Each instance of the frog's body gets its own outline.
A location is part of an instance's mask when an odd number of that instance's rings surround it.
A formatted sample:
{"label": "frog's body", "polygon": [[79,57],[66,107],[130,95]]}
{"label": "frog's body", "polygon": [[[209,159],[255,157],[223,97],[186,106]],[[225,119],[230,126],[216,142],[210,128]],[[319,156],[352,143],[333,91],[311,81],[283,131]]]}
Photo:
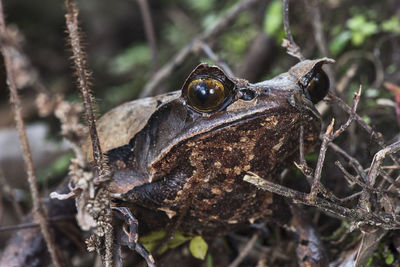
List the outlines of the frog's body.
{"label": "frog's body", "polygon": [[[244,80],[226,77],[218,68],[200,65],[189,77],[183,88],[183,93],[177,92],[157,97],[134,101],[120,106],[106,114],[99,122],[100,140],[103,148],[107,153],[113,176],[110,189],[118,201],[133,207],[132,212],[150,229],[164,226],[168,222],[179,222],[179,230],[187,234],[213,235],[225,233],[245,224],[259,220],[274,220],[284,223],[290,218],[288,209],[281,198],[243,181],[244,175],[248,172],[254,173],[270,181],[278,182],[281,171],[298,158],[300,127],[304,126],[304,138],[305,150],[310,151],[317,141],[321,125],[320,116],[307,96],[306,88],[313,71],[320,71],[322,64],[332,62],[328,59],[301,62],[289,71],[271,80],[256,84],[250,84]],[[190,107],[185,92],[187,85],[194,76],[205,73],[209,76],[216,75],[223,84],[231,87],[232,92],[227,101],[221,109],[214,112],[201,112]]]}

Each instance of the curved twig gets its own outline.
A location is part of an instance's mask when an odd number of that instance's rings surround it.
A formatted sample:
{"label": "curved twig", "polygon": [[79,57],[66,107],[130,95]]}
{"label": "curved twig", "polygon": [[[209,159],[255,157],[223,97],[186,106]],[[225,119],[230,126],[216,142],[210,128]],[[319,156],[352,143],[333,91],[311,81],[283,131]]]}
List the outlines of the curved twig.
{"label": "curved twig", "polygon": [[284,28],[285,32],[288,39],[283,41],[282,46],[286,48],[288,54],[293,56],[297,58],[301,61],[305,60],[305,58],[302,54],[300,48],[295,42],[290,30],[289,15],[289,0],[284,0],[283,16],[284,22],[283,20]]}

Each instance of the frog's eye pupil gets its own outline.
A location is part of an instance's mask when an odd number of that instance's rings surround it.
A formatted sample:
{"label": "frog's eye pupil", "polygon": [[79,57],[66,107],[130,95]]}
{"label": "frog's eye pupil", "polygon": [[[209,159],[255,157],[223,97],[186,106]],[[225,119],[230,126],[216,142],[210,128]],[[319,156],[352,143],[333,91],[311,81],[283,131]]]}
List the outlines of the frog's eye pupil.
{"label": "frog's eye pupil", "polygon": [[218,110],[226,103],[229,96],[229,90],[226,89],[221,82],[215,79],[211,78],[200,78],[191,81],[187,88],[187,101],[190,106],[195,109],[201,112],[213,112]]}
{"label": "frog's eye pupil", "polygon": [[330,82],[329,84],[329,79],[325,72],[321,70],[318,70],[318,71],[313,77],[309,83],[306,89],[306,96],[315,104],[322,100],[325,97],[329,90]]}
{"label": "frog's eye pupil", "polygon": [[210,94],[213,94],[213,91],[207,88],[207,86],[205,82],[201,82],[200,84],[195,84],[193,90],[194,90],[196,94],[196,98],[203,104],[206,102]]}

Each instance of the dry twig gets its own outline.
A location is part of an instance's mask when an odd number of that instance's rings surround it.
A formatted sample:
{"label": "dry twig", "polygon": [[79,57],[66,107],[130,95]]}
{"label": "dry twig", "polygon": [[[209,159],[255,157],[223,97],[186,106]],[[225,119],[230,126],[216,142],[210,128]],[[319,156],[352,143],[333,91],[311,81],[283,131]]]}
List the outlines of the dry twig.
{"label": "dry twig", "polygon": [[24,161],[27,169],[28,180],[33,201],[33,210],[35,218],[39,221],[40,227],[53,263],[56,266],[62,266],[61,254],[53,239],[46,216],[46,211],[41,200],[37,184],[37,180],[35,174],[29,142],[26,135],[25,125],[22,116],[22,111],[21,102],[17,91],[18,89],[16,84],[12,58],[9,52],[9,48],[7,38],[7,30],[5,22],[2,2],[0,0],[0,24],[1,46],[1,51],[3,55],[7,74],[7,81],[10,92],[10,99],[13,105],[15,116],[15,120],[20,138]]}
{"label": "dry twig", "polygon": [[108,190],[106,188],[106,184],[110,177],[110,173],[107,165],[107,161],[101,150],[95,122],[95,118],[92,106],[92,97],[90,91],[90,73],[87,68],[86,56],[82,47],[78,24],[78,10],[73,0],[65,0],[67,12],[66,17],[66,23],[69,36],[69,41],[72,48],[75,72],[78,79],[79,90],[80,90],[85,108],[86,121],[88,123],[93,152],[93,156],[98,175],[97,181],[90,181],[88,183],[97,184],[98,188],[95,196],[91,195],[87,207],[92,217],[97,221],[96,226],[96,233],[98,237],[104,237],[105,255],[102,255],[105,266],[113,266],[113,241],[112,214],[110,203],[110,198]]}
{"label": "dry twig", "polygon": [[[28,223],[23,223],[15,225],[5,226],[1,226],[0,228],[0,232],[13,231],[29,228],[41,227],[40,226],[40,224],[34,222],[30,222]],[[46,219],[50,222],[55,222],[65,220],[69,220],[73,218],[74,217],[68,216],[59,216],[55,217],[51,217]]]}
{"label": "dry twig", "polygon": [[[379,132],[374,131],[371,126],[366,123],[358,114],[354,114],[354,118],[357,122],[372,138],[383,150],[386,147],[385,144],[382,134]],[[333,93],[328,91],[328,95],[332,102],[336,104],[347,113],[350,115],[352,111],[352,108],[347,105],[344,101]],[[390,156],[396,165],[400,165],[399,161],[395,156],[391,154]]]}
{"label": "dry twig", "polygon": [[215,62],[216,62],[218,66],[220,66],[228,76],[233,77],[234,77],[233,71],[230,68],[226,63],[226,62],[216,55],[209,45],[204,42],[199,41],[198,44],[201,48],[205,55]]}
{"label": "dry twig", "polygon": [[334,118],[331,123],[327,128],[325,133],[322,138],[323,141],[321,146],[319,155],[316,168],[315,169],[314,178],[310,193],[310,200],[313,201],[316,197],[321,186],[320,180],[321,178],[322,169],[328,144],[332,142],[336,138],[348,128],[354,119],[356,114],[356,110],[360,99],[361,91],[361,85],[358,92],[354,95],[353,104],[350,115],[348,119],[345,124],[341,125],[339,129],[333,132]]}
{"label": "dry twig", "polygon": [[317,196],[314,201],[310,201],[309,194],[297,191],[275,183],[266,180],[253,173],[249,172],[244,176],[243,180],[252,184],[264,190],[286,197],[294,202],[316,207],[323,211],[330,213],[342,218],[355,222],[358,226],[369,225],[378,227],[389,230],[394,229],[400,229],[400,225],[397,221],[400,217],[398,215],[395,221],[390,214],[382,214],[368,213],[366,214],[357,209],[352,209],[340,206],[333,202],[320,198]]}
{"label": "dry twig", "polygon": [[237,267],[244,259],[252,249],[256,242],[259,236],[259,233],[257,232],[258,233],[254,233],[250,240],[249,240],[245,246],[240,252],[238,256],[236,258],[232,263],[230,263],[228,267]]}
{"label": "dry twig", "polygon": [[159,66],[158,52],[156,36],[154,31],[154,27],[148,2],[147,0],[137,0],[140,8],[144,25],[147,39],[150,45],[152,54],[152,72],[154,73],[158,70]]}
{"label": "dry twig", "polygon": [[283,16],[284,22],[284,27],[287,38],[287,41],[285,38],[283,41],[282,46],[286,48],[288,54],[293,56],[297,58],[301,61],[305,60],[305,57],[302,55],[300,47],[296,44],[290,30],[289,15],[289,0],[284,0]]}

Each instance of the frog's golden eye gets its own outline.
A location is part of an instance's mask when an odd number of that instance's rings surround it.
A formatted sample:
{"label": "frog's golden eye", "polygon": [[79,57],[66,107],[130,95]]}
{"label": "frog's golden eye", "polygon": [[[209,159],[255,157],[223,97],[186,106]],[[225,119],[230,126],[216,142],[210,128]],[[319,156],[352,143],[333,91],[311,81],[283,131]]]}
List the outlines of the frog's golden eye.
{"label": "frog's golden eye", "polygon": [[190,106],[195,109],[201,112],[213,112],[218,110],[223,107],[229,98],[230,94],[229,90],[218,80],[212,78],[206,77],[198,78],[191,81],[190,82],[187,87],[187,101]]}
{"label": "frog's golden eye", "polygon": [[322,100],[326,95],[328,93],[330,84],[329,81],[328,77],[324,71],[320,69],[315,74],[311,79],[306,88],[306,96],[315,104]]}

